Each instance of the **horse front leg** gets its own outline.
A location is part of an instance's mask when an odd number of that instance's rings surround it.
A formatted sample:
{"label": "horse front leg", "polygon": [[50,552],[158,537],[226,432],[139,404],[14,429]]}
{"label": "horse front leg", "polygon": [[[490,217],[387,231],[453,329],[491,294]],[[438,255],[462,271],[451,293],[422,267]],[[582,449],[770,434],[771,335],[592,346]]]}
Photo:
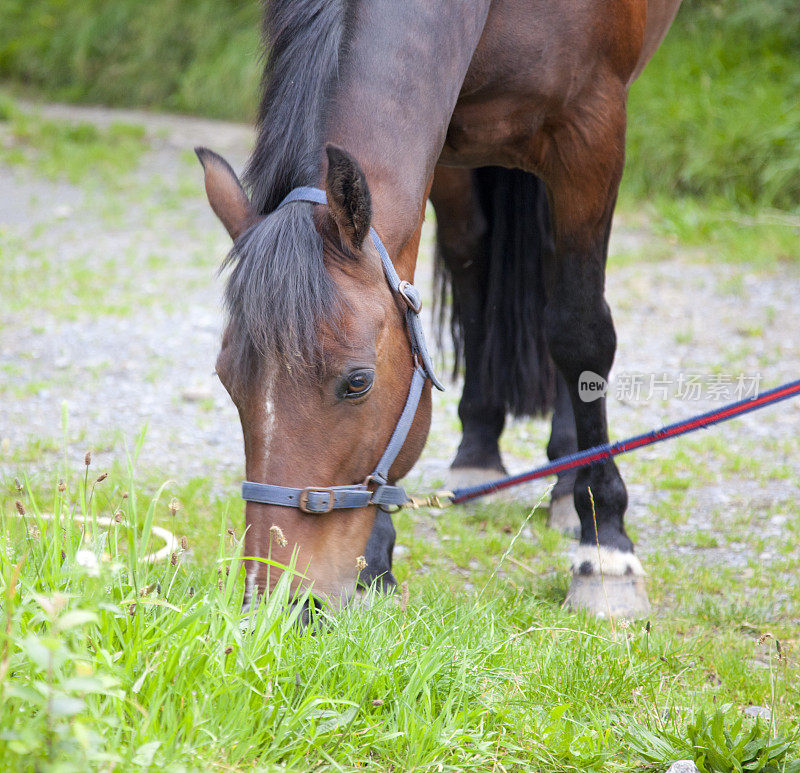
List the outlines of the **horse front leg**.
{"label": "horse front leg", "polygon": [[[616,338],[610,310],[604,296],[605,269],[611,221],[624,161],[625,103],[623,87],[610,88],[596,104],[586,104],[552,135],[542,171],[550,193],[555,237],[555,254],[546,269],[547,304],[545,310],[545,330],[552,357],[561,373],[572,407],[579,451],[608,442],[605,397],[585,401],[579,393],[579,379],[586,370],[607,379],[615,356]],[[581,524],[580,540],[572,566],[572,583],[566,599],[569,607],[586,609],[596,614],[630,617],[646,614],[649,609],[642,568],[623,524],[627,501],[626,487],[613,459],[577,471],[573,499]]]}
{"label": "horse front leg", "polygon": [[[575,421],[569,391],[563,376],[559,372],[556,383],[556,395],[551,427],[551,435],[547,447],[548,458],[552,461],[576,452],[578,448]],[[557,481],[551,493],[547,525],[552,528],[571,538],[578,539],[581,533],[581,525],[574,503],[574,487],[576,476],[574,469],[558,474]]]}

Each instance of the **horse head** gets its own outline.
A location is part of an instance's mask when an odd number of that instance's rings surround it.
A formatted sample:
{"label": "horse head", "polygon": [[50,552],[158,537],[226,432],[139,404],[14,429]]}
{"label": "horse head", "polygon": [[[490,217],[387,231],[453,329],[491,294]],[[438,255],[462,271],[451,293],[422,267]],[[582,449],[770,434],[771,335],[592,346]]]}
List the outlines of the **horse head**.
{"label": "horse head", "polygon": [[[426,381],[406,438],[383,476],[371,477],[391,440],[421,370],[409,342],[407,323],[408,303],[388,282],[377,244],[371,237],[372,204],[367,179],[357,161],[339,147],[327,145],[323,205],[302,199],[285,203],[265,216],[256,212],[227,161],[207,149],[198,149],[209,203],[234,241],[227,263],[231,268],[226,290],[227,323],[215,369],[239,411],[244,440],[247,481],[271,494],[246,504],[245,561],[247,577],[245,600],[274,586],[282,571],[271,562],[286,566],[295,561],[294,585],[312,588],[313,595],[338,608],[352,596],[375,515],[374,491],[406,475],[422,451],[430,423],[430,388]],[[333,487],[353,487],[352,498],[337,494]],[[336,495],[346,506],[333,508]]]}

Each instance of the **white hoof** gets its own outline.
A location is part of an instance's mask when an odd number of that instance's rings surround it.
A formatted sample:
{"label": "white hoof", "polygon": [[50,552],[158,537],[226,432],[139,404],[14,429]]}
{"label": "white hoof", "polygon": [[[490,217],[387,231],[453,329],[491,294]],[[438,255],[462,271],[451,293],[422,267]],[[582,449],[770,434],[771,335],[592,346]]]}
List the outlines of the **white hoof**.
{"label": "white hoof", "polygon": [[607,576],[642,576],[646,574],[637,556],[633,553],[596,545],[580,544],[570,552],[572,574],[586,575],[601,574]]}
{"label": "white hoof", "polygon": [[579,539],[581,532],[581,526],[578,514],[575,508],[573,495],[570,494],[551,499],[549,507],[549,513],[547,523],[548,527],[558,531],[570,538]]}
{"label": "white hoof", "polygon": [[628,618],[638,618],[648,615],[651,610],[645,583],[645,573],[639,560],[633,553],[581,544],[574,553],[572,565],[572,581],[565,600],[565,607],[572,610],[585,610],[599,617]]}

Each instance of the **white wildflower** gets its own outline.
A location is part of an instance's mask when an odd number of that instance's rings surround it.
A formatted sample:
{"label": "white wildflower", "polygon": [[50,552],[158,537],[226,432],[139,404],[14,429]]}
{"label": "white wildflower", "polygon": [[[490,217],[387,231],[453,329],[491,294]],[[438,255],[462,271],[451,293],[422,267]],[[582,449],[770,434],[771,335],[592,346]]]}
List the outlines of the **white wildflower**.
{"label": "white wildflower", "polygon": [[76,563],[80,566],[86,569],[87,573],[92,576],[97,576],[99,573],[99,563],[97,557],[93,551],[86,549],[81,549],[76,552],[75,557]]}
{"label": "white wildflower", "polygon": [[8,562],[13,564],[15,556],[11,541],[7,535],[0,535],[0,554],[2,554]]}

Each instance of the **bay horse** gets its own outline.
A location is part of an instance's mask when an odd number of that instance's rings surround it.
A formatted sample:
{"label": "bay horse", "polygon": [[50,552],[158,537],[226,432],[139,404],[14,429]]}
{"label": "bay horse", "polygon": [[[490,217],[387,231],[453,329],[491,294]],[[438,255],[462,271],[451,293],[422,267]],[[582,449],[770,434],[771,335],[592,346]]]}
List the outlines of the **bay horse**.
{"label": "bay horse", "polygon": [[[358,582],[394,586],[391,564],[395,533],[388,508],[361,492],[391,492],[419,457],[430,426],[432,371],[422,362],[413,331],[419,299],[411,292],[426,201],[430,197],[437,215],[437,258],[441,288],[452,295],[452,325],[466,372],[459,410],[464,432],[452,470],[463,478],[491,477],[503,470],[497,443],[508,412],[529,416],[554,408],[550,458],[608,441],[605,399],[585,403],[578,394],[579,375],[588,370],[607,379],[617,344],[611,314],[604,297],[604,277],[611,221],[624,162],[627,92],[667,32],[681,0],[406,0],[269,0],[264,23],[266,58],[256,144],[241,184],[228,163],[208,149],[198,149],[209,203],[233,239],[226,293],[227,321],[216,370],[238,409],[243,430],[247,481],[267,496],[246,496],[246,608],[279,577],[263,558],[289,565],[293,552],[300,573],[294,580],[337,609],[353,596]],[[635,616],[648,610],[642,567],[623,525],[628,493],[611,459],[558,480],[552,513],[576,510],[581,530],[568,602],[598,614]]]}

